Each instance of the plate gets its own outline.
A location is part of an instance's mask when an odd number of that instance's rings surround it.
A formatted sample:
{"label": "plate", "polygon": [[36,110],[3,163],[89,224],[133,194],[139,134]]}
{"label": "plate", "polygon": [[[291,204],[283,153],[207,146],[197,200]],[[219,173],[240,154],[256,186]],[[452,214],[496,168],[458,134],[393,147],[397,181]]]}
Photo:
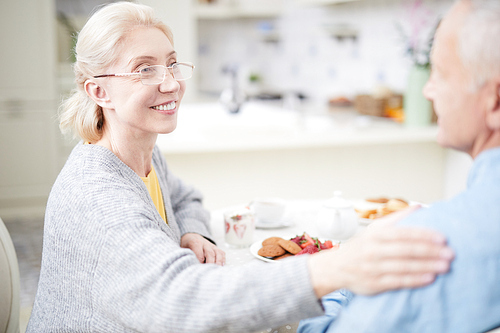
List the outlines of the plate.
{"label": "plate", "polygon": [[358,218],[358,223],[361,225],[367,225],[371,224],[371,223],[376,221],[376,219],[360,218]]}
{"label": "plate", "polygon": [[255,224],[256,228],[261,229],[275,229],[289,227],[293,225],[293,221],[290,219],[285,218],[280,221],[272,223],[265,223],[261,221],[258,219],[256,219]]}
{"label": "plate", "polygon": [[249,249],[252,255],[258,259],[267,262],[277,262],[277,261],[258,255],[258,252],[262,246],[262,243],[263,239],[252,244]]}
{"label": "plate", "polygon": [[[351,200],[353,203],[354,208],[358,210],[375,210],[383,206],[383,204],[370,202],[363,200]],[[373,222],[377,220],[375,219],[363,218],[359,217],[357,222],[361,225],[365,225],[365,226],[372,223]]]}
{"label": "plate", "polygon": [[[275,263],[280,261],[278,260],[268,259],[268,258],[258,255],[258,251],[262,248],[262,243],[265,239],[261,239],[250,246],[249,250],[253,256],[260,260],[267,262],[271,262]],[[282,238],[288,240],[296,236],[291,236],[287,237],[277,236]],[[323,243],[326,239],[320,238],[318,239]]]}
{"label": "plate", "polygon": [[[366,201],[359,201],[354,204],[354,208],[364,210],[372,209],[376,209],[379,207],[383,206],[384,204],[368,202]],[[373,219],[359,217],[357,222],[361,225],[365,225],[365,226],[377,221],[377,220],[381,218],[381,217]],[[423,208],[427,208],[430,206],[414,201],[410,201],[408,202],[409,206],[419,205]],[[391,215],[389,214],[382,217],[388,216]]]}

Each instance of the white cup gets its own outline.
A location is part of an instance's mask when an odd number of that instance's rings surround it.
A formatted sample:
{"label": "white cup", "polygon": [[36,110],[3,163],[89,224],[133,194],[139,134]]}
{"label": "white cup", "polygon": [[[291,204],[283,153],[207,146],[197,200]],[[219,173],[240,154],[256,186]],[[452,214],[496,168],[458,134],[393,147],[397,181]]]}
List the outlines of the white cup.
{"label": "white cup", "polygon": [[250,206],[254,213],[256,219],[261,223],[269,224],[278,223],[282,220],[285,212],[286,205],[286,201],[280,198],[256,198],[251,202]]}
{"label": "white cup", "polygon": [[226,211],[224,214],[225,241],[229,246],[236,247],[248,247],[253,243],[255,224],[254,216],[251,210],[247,207],[239,207]]}

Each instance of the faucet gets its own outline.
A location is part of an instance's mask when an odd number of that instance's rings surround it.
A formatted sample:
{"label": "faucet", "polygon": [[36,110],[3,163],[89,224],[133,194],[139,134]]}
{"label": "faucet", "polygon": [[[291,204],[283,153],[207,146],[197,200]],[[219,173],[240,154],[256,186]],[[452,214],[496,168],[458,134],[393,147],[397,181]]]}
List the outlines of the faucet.
{"label": "faucet", "polygon": [[238,82],[239,77],[238,65],[228,65],[223,68],[222,71],[225,74],[230,74],[231,83],[230,87],[223,90],[220,97],[220,102],[227,108],[230,113],[238,113],[242,105],[246,98],[244,93],[240,90]]}

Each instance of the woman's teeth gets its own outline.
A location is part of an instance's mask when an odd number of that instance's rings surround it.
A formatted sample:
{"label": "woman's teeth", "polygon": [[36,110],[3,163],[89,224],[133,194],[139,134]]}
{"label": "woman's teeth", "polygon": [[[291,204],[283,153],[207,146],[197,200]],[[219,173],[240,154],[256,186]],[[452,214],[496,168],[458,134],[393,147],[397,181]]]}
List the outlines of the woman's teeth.
{"label": "woman's teeth", "polygon": [[162,105],[160,105],[152,107],[152,108],[157,110],[164,111],[171,110],[175,108],[175,102],[170,102],[170,103]]}

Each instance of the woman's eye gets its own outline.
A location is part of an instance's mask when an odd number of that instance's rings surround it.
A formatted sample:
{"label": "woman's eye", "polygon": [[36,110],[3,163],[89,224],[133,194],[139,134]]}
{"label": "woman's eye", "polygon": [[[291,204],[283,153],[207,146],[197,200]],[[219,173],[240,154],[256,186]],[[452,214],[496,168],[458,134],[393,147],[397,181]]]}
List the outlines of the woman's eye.
{"label": "woman's eye", "polygon": [[139,70],[144,73],[149,73],[153,71],[154,69],[151,67],[143,67],[143,68]]}
{"label": "woman's eye", "polygon": [[150,68],[150,65],[144,64],[142,65],[140,65],[135,68],[134,72],[142,72],[143,70],[148,68],[149,66]]}

